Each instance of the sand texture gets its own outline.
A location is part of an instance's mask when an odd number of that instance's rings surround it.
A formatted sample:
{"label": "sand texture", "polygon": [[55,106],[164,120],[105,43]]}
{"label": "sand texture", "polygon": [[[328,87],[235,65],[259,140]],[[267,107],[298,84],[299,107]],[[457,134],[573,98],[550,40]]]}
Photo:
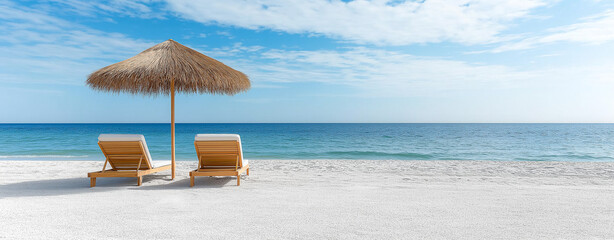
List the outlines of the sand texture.
{"label": "sand texture", "polygon": [[196,167],[196,162],[178,162],[177,178],[170,182],[170,171],[144,177],[143,186],[137,187],[135,178],[99,178],[96,188],[90,188],[86,172],[99,170],[104,162],[92,161],[0,161],[0,239],[302,239],[614,239],[614,163],[450,161],[252,160],[250,176],[243,176],[241,186],[237,188],[235,178],[227,177],[214,178],[204,177],[197,178],[195,188],[189,188],[188,171]]}

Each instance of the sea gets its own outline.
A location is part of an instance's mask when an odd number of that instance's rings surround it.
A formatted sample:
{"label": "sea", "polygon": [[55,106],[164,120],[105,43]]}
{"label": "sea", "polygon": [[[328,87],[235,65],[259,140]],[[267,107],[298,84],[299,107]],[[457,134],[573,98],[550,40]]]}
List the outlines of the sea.
{"label": "sea", "polygon": [[[614,124],[457,124],[403,123],[395,124],[381,123],[247,123],[243,124],[213,123],[178,123],[176,127],[176,159],[182,161],[194,161],[196,157],[193,141],[197,133],[233,133],[241,136],[245,159],[331,159],[346,160],[351,159],[374,160],[487,160],[510,161],[614,161]],[[153,160],[170,159],[171,145],[170,124],[0,124],[0,160],[105,160],[97,144],[98,134],[144,134]]]}

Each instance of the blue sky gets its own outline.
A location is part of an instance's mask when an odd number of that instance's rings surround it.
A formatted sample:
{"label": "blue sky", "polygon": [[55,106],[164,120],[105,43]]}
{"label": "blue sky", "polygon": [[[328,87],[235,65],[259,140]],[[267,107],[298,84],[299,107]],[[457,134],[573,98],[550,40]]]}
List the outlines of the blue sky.
{"label": "blue sky", "polygon": [[148,97],[92,91],[84,85],[87,75],[95,70],[135,55],[151,46],[171,38],[247,74],[252,82],[252,90],[235,96],[177,95],[176,118],[178,122],[614,122],[614,3],[609,1],[488,0],[360,1],[313,0],[205,1],[177,0],[155,1],[83,1],[67,0],[45,1],[0,1],[0,122],[169,122],[170,102],[168,96]]}

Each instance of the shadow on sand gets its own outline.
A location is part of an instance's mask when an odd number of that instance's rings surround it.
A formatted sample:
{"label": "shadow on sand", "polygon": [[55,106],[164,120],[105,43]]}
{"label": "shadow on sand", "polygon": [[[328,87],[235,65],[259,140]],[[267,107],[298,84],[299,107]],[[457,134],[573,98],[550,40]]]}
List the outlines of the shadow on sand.
{"label": "shadow on sand", "polygon": [[0,199],[6,198],[17,197],[54,196],[88,193],[93,193],[122,190],[124,189],[133,190],[173,190],[186,189],[184,190],[203,188],[212,188],[231,187],[235,186],[236,178],[232,177],[204,177],[196,178],[194,187],[190,189],[189,182],[189,178],[172,180],[170,179],[170,175],[147,175],[143,177],[143,181],[141,186],[136,186],[137,182],[136,178],[97,178],[97,183],[95,188],[89,188],[89,178],[71,178],[29,181],[5,184],[0,185]]}
{"label": "shadow on sand", "polygon": [[153,184],[145,186],[145,183],[137,189],[136,188],[133,190],[170,190],[187,189],[210,188],[214,188],[231,187],[236,186],[236,177],[196,177],[195,180],[195,187],[189,187],[190,182],[189,178],[178,180],[170,181],[166,184]]}

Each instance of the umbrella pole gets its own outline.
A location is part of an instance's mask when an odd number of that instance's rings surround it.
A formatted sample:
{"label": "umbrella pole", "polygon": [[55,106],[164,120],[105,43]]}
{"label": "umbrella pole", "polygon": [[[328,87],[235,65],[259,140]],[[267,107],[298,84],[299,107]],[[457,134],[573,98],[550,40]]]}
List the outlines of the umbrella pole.
{"label": "umbrella pole", "polygon": [[176,168],[175,159],[175,122],[174,99],[175,95],[174,86],[174,79],[171,79],[171,128],[172,144],[171,148],[172,160],[172,179],[176,178],[175,177],[175,166]]}

